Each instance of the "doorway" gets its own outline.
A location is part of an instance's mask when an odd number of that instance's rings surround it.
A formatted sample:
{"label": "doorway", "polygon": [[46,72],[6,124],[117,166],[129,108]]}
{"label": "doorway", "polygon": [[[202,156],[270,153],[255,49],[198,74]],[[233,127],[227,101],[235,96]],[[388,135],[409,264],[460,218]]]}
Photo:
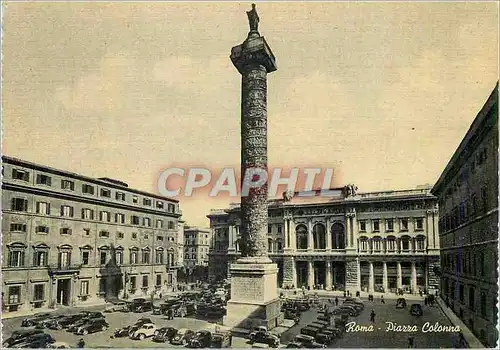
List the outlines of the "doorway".
{"label": "doorway", "polygon": [[314,263],[314,284],[317,286],[324,285],[322,286],[326,285],[326,265],[324,261],[317,261],[315,262]]}
{"label": "doorway", "polygon": [[58,279],[57,282],[57,303],[61,305],[64,305],[69,306],[70,304],[71,281],[71,280],[72,279],[69,278],[65,279]]}

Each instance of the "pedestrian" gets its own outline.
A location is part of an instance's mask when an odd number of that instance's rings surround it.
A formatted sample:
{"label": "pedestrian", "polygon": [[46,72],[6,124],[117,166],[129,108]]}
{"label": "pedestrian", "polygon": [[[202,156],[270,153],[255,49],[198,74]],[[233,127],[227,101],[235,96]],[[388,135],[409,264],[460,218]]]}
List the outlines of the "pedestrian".
{"label": "pedestrian", "polygon": [[370,322],[374,323],[375,321],[375,317],[376,315],[373,309],[370,314]]}
{"label": "pedestrian", "polygon": [[381,303],[384,304],[385,304],[384,296],[382,294],[381,299]]}
{"label": "pedestrian", "polygon": [[413,348],[415,347],[414,338],[413,336],[409,336],[408,339],[408,348]]}
{"label": "pedestrian", "polygon": [[77,344],[77,347],[80,348],[84,348],[85,346],[85,342],[83,338],[80,338],[80,339]]}
{"label": "pedestrian", "polygon": [[337,297],[335,297],[335,306],[338,306],[339,301]]}

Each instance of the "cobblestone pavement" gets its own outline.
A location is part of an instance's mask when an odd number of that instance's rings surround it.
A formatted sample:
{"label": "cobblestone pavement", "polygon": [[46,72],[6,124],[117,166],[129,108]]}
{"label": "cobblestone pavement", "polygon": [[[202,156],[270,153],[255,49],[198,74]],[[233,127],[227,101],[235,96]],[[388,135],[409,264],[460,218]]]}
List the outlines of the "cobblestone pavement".
{"label": "cobblestone pavement", "polygon": [[[330,347],[341,348],[408,348],[408,340],[409,336],[414,336],[415,347],[420,348],[453,348],[453,338],[456,337],[456,333],[445,332],[441,333],[431,332],[426,333],[422,332],[423,325],[428,321],[432,326],[437,322],[443,326],[451,326],[450,322],[437,306],[425,306],[422,302],[423,312],[423,316],[419,317],[410,315],[409,308],[412,302],[409,300],[407,309],[395,309],[396,300],[386,300],[386,304],[382,304],[379,299],[369,303],[366,298],[362,300],[365,302],[365,308],[359,317],[350,318],[349,322],[353,321],[360,325],[370,326],[370,314],[372,309],[376,314],[373,332],[346,332],[343,337],[334,342]],[[316,308],[303,313],[299,324],[291,328],[281,336],[281,342],[285,344],[293,339],[295,335],[299,334],[302,327],[316,320],[317,314]],[[399,325],[416,325],[417,332],[407,332],[387,331],[387,326],[386,322],[392,322]],[[343,298],[339,298],[340,304]]]}

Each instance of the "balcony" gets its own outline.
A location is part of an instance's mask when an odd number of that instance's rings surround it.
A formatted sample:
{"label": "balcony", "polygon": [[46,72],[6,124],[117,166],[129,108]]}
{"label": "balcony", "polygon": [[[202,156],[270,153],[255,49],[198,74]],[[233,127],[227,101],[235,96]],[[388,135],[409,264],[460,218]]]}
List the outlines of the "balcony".
{"label": "balcony", "polygon": [[80,271],[82,267],[82,264],[55,264],[51,265],[48,265],[48,273],[51,277],[53,275],[70,274],[79,274]]}

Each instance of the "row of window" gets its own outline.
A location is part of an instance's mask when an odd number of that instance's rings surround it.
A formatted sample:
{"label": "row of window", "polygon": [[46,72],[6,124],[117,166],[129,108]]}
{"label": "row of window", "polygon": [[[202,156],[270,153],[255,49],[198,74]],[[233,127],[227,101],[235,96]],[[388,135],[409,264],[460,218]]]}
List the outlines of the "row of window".
{"label": "row of window", "polygon": [[[476,287],[473,285],[467,285],[453,281],[450,284],[448,279],[445,279],[445,297],[447,298],[446,302],[450,303],[450,299],[453,300],[458,301],[462,304],[467,305],[468,309],[475,311],[476,309]],[[480,314],[483,318],[487,318],[488,313],[487,308],[487,292],[483,290],[484,291],[480,291],[479,300],[479,308]],[[496,300],[493,300],[493,310],[496,310]],[[467,302],[466,304],[465,292],[467,288]],[[496,315],[496,312],[493,313]]]}
{"label": "row of window", "polygon": [[[190,254],[192,255],[186,254],[185,253],[184,259],[197,259],[196,254]],[[208,258],[208,256],[203,254],[201,254],[199,258],[199,259],[203,260],[207,258]]]}
{"label": "row of window", "polygon": [[[403,232],[407,232],[409,229],[409,218],[400,218],[399,221],[399,231]],[[384,219],[385,225],[385,232],[394,232],[394,227],[395,219]],[[380,232],[380,219],[370,220],[371,224],[371,232]],[[423,218],[415,218],[415,231],[422,231],[424,226],[424,222]],[[359,232],[367,232],[367,226],[368,220],[359,220]]]}
{"label": "row of window", "polygon": [[[12,223],[10,226],[10,231],[18,233],[27,233],[27,224]],[[49,234],[50,230],[48,226],[43,225],[39,225],[35,227],[35,233],[40,234]],[[58,230],[61,235],[73,235],[73,228],[63,227]],[[101,238],[108,238],[111,236],[109,231],[102,230],[97,234]],[[90,228],[83,228],[83,236],[90,236],[91,232]],[[116,232],[116,239],[124,239],[124,232]],[[164,236],[159,235],[155,236],[157,241],[164,241]],[[133,232],[131,235],[131,239],[137,239],[137,233]],[[167,237],[167,241],[175,241],[174,237]],[[144,233],[143,238],[145,239],[149,239],[149,235]]]}
{"label": "row of window", "polygon": [[377,238],[375,237],[371,239],[365,238],[359,238],[359,250],[362,252],[369,252],[367,251],[380,252],[384,251],[391,252],[401,251],[403,252],[412,250],[419,251],[425,251],[425,238],[421,237],[418,237],[412,241],[409,237],[403,237],[399,239],[399,248],[398,246],[398,242],[396,238],[391,238],[383,239],[379,237]]}
{"label": "row of window", "polygon": [[[477,255],[473,252],[463,252],[461,251],[457,253],[442,254],[442,265],[444,270],[453,274],[461,274],[473,276],[483,277],[487,274],[486,265],[486,258],[489,253],[490,252],[484,251]],[[492,253],[491,261],[498,262],[498,253]],[[497,270],[494,268],[495,274],[497,274]]]}
{"label": "row of window", "polygon": [[[26,212],[28,211],[28,200],[23,198],[12,198],[11,205],[11,210]],[[36,213],[43,215],[51,215],[51,205],[47,202],[36,202]],[[66,205],[60,205],[60,216],[74,218],[74,207]],[[81,208],[81,218],[87,220],[94,220],[95,216],[95,210],[87,208]],[[111,213],[107,211],[99,211],[99,221],[106,222],[111,222]],[[114,223],[125,224],[125,214],[121,213],[115,213],[114,218]],[[130,225],[140,225],[141,223],[140,217],[136,215],[132,215],[130,218]],[[148,217],[142,217],[142,225],[146,227],[152,227],[152,220]],[[163,220],[157,218],[155,228],[163,228]],[[167,221],[167,229],[175,229],[175,221]]]}
{"label": "row of window", "polygon": [[[12,179],[29,182],[30,174],[27,170],[12,169]],[[50,176],[43,174],[37,174],[36,179],[36,184],[39,184],[47,186],[52,186],[52,179]],[[75,181],[64,179],[61,182],[61,189],[71,191],[75,191]],[[87,184],[82,184],[82,193],[92,195],[94,195],[96,186]],[[112,190],[105,188],[100,188],[100,197],[108,198],[112,198]],[[126,192],[116,191],[115,194],[115,199],[121,201],[126,201]],[[149,198],[143,198],[143,205],[149,207],[153,207],[153,199]],[[156,199],[155,204],[156,209],[164,209],[164,202]],[[167,203],[167,210],[170,214],[175,212],[175,204]],[[139,203],[139,197],[136,195],[132,195],[132,203],[137,204]]]}
{"label": "row of window", "polygon": [[[282,225],[280,224],[276,224],[277,232],[279,234],[283,233],[282,232]],[[272,226],[274,225],[268,225],[268,233],[272,233]]]}
{"label": "row of window", "polygon": [[475,173],[476,169],[486,162],[488,154],[487,148],[483,148],[471,156],[469,164],[462,169],[457,177],[448,190],[447,189],[446,195],[451,196],[455,192],[459,190],[462,185],[467,183],[471,173],[472,174]]}
{"label": "row of window", "polygon": [[439,228],[440,232],[446,232],[454,229],[463,224],[468,222],[473,219],[478,215],[485,213],[488,209],[488,192],[486,187],[482,187],[481,192],[480,204],[478,208],[476,194],[472,193],[470,197],[447,212],[442,214],[439,220]]}
{"label": "row of window", "polygon": [[[113,257],[110,250],[99,250],[99,265],[105,265],[109,262],[115,263],[118,265],[124,265],[124,256],[123,251],[119,250],[116,251]],[[147,249],[143,249],[140,255],[138,250],[131,250],[129,256],[129,265],[142,264],[151,264],[151,252]],[[8,267],[25,267],[25,250],[22,249],[9,250],[8,261]],[[41,267],[48,266],[49,257],[49,253],[48,249],[36,249],[33,256],[33,267]],[[72,256],[71,251],[65,250],[58,252],[58,261],[57,266],[63,268],[72,266]],[[88,266],[90,263],[90,257],[91,251],[82,249],[80,263],[83,266]],[[155,264],[161,265],[164,264],[164,255],[163,251],[157,250],[155,253]],[[174,253],[167,253],[167,263],[172,266],[174,262]]]}

